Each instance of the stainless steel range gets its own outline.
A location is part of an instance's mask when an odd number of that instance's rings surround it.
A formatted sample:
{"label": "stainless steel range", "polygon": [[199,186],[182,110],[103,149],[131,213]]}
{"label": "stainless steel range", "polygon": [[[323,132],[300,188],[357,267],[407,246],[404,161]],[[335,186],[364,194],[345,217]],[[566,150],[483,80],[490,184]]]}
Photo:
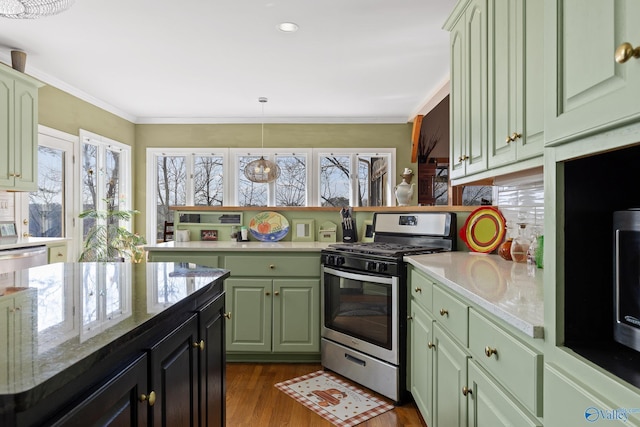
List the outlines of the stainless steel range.
{"label": "stainless steel range", "polygon": [[407,268],[403,256],[456,250],[456,217],[454,212],[422,212],[418,213],[373,213],[374,242],[337,243],[322,251],[322,326],[321,357],[323,366],[394,400],[398,405],[402,402],[405,395],[407,315]]}

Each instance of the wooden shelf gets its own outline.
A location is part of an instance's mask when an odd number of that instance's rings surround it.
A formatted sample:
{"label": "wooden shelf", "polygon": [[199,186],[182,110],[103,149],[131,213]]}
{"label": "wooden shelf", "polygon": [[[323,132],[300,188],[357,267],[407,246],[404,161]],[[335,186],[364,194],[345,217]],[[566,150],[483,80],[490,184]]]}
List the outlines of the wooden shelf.
{"label": "wooden shelf", "polygon": [[[228,211],[263,211],[267,210],[280,211],[327,212],[339,212],[341,207],[281,207],[271,206],[267,207],[243,206],[170,206],[169,209],[173,210],[198,212],[207,211],[217,211],[221,212]],[[406,206],[382,207],[378,207],[353,207],[353,212],[427,212],[431,211],[442,212],[471,212],[479,206]]]}

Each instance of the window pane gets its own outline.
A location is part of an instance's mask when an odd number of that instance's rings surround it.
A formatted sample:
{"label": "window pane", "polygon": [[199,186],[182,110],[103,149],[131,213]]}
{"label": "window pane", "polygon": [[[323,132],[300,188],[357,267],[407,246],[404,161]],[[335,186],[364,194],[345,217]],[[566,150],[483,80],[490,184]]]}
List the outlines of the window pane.
{"label": "window pane", "polygon": [[[82,144],[82,163],[81,167],[82,185],[82,211],[97,209],[97,146],[89,144]],[[83,239],[85,238],[88,232],[95,224],[95,220],[91,218],[86,218],[82,220],[83,226]]]}
{"label": "window pane", "polygon": [[186,203],[186,158],[183,156],[159,156],[157,160],[158,181],[157,196],[157,210],[156,239],[162,239],[164,225],[164,221],[173,221],[173,212],[169,211],[169,206],[184,206]]}
{"label": "window pane", "polygon": [[268,188],[268,184],[264,183],[255,183],[247,179],[244,174],[244,169],[246,165],[252,161],[259,159],[259,156],[238,156],[239,163],[238,176],[238,206],[267,206]]}
{"label": "window pane", "polygon": [[64,215],[64,178],[65,155],[63,150],[56,149],[43,146],[38,147],[38,191],[29,193],[29,233],[35,237],[63,237],[64,233],[63,219]]}
{"label": "window pane", "polygon": [[275,190],[276,202],[276,206],[306,206],[306,172],[307,174],[306,156],[298,155],[289,155],[287,156],[277,156],[276,161],[281,170],[281,174],[276,183]]}
{"label": "window pane", "polygon": [[322,156],[320,159],[320,200],[321,206],[348,206],[350,203],[350,182],[349,178],[350,172],[350,156]]}
{"label": "window pane", "polygon": [[222,206],[223,200],[223,158],[219,156],[194,156],[194,204],[204,206]]}
{"label": "window pane", "polygon": [[463,205],[468,206],[491,205],[493,202],[493,187],[489,186],[465,186],[463,189],[463,193],[462,197],[463,201]]}
{"label": "window pane", "polygon": [[105,167],[105,198],[108,204],[108,210],[117,210],[121,209],[121,197],[125,196],[120,193],[120,153],[110,150],[106,150]]}

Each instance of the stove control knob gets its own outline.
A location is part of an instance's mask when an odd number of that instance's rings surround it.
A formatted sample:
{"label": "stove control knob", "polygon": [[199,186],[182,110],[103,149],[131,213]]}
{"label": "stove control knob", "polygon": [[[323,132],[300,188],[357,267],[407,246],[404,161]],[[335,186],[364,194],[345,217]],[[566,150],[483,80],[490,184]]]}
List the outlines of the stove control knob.
{"label": "stove control knob", "polygon": [[341,266],[345,264],[345,257],[341,256],[336,256],[336,260],[335,265],[337,266]]}
{"label": "stove control knob", "polygon": [[377,263],[373,261],[367,261],[365,265],[365,269],[368,271],[376,271],[378,267],[378,263]]}
{"label": "stove control knob", "polygon": [[326,255],[324,259],[324,264],[327,265],[334,265],[334,256],[332,255]]}
{"label": "stove control knob", "polygon": [[380,272],[385,272],[387,271],[388,265],[385,263],[379,263],[377,267],[377,271]]}

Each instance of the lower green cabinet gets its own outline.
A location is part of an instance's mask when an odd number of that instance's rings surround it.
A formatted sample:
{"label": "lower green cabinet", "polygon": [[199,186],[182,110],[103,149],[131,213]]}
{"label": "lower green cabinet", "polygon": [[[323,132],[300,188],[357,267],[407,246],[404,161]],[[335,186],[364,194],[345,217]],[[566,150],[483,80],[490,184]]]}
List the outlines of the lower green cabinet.
{"label": "lower green cabinet", "polygon": [[320,349],[320,281],[316,279],[274,279],[232,278],[225,281],[228,309],[231,313],[226,328],[227,341],[226,346],[228,352],[253,352],[268,353],[272,352],[295,353],[318,353]]}
{"label": "lower green cabinet", "polygon": [[452,426],[467,426],[467,401],[462,391],[467,383],[467,360],[470,356],[460,345],[453,341],[445,331],[436,322],[434,326],[433,337],[434,350],[433,363],[433,426],[447,427]]}
{"label": "lower green cabinet", "polygon": [[412,301],[410,313],[411,325],[411,334],[410,338],[411,346],[411,351],[410,355],[411,365],[410,369],[411,377],[409,381],[411,393],[414,399],[415,403],[428,426],[432,425],[433,400],[433,390],[432,386],[433,382],[433,318],[414,301]]}
{"label": "lower green cabinet", "polygon": [[[502,426],[533,427],[539,427],[543,424],[536,418],[530,415],[516,400],[512,399],[506,391],[474,360],[470,359],[468,363],[468,385],[465,390],[468,403],[469,427],[498,427]],[[577,425],[572,423],[564,423],[558,425],[571,426]]]}

